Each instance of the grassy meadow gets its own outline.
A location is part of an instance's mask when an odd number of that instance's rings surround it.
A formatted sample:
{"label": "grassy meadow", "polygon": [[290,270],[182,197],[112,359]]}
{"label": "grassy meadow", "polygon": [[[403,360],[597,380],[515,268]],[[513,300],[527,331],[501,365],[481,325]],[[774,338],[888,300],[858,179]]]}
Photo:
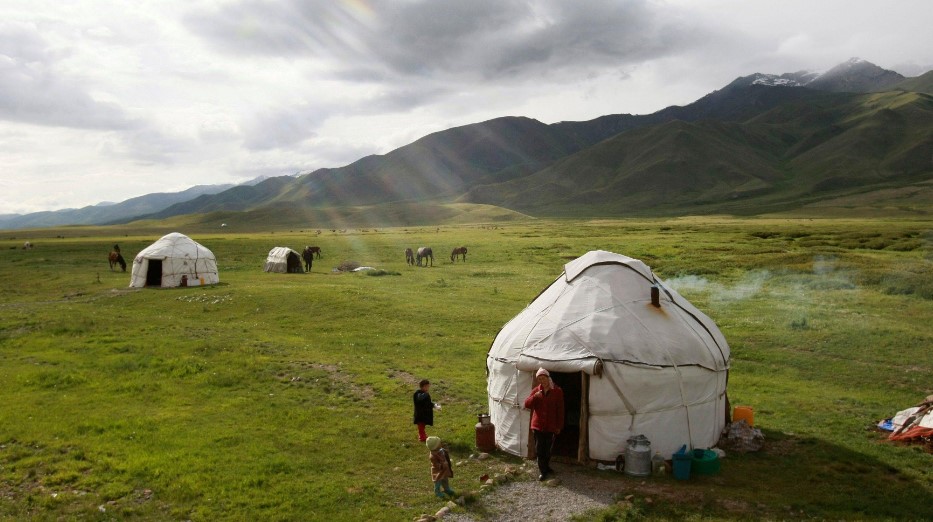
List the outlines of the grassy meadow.
{"label": "grassy meadow", "polygon": [[[530,221],[502,224],[333,231],[180,229],[216,253],[222,284],[207,288],[129,290],[129,273],[110,272],[105,256],[116,241],[131,265],[134,254],[169,230],[112,227],[6,232],[0,244],[0,519],[328,520],[405,520],[443,505],[432,494],[427,455],[411,423],[411,393],[422,376],[433,380],[432,397],[443,405],[430,432],[447,440],[457,461],[472,453],[475,414],[485,411],[485,354],[498,329],[559,275],[565,262],[592,249],[606,249],[641,259],[719,324],[733,349],[729,393],[733,404],[751,404],[768,440],[765,452],[727,456],[720,475],[682,483],[660,479],[672,494],[664,501],[587,514],[592,519],[738,518],[923,519],[933,503],[933,455],[916,446],[893,446],[870,426],[933,393],[933,235],[929,221],[886,219],[738,219],[708,217],[662,220]],[[273,245],[299,249],[311,243],[324,249],[311,274],[266,274],[260,268]],[[456,470],[455,490],[475,490],[484,468],[518,460],[498,455],[488,464],[471,462]],[[433,268],[407,268],[403,250],[429,245],[438,254]],[[345,259],[400,273],[378,277],[330,272]],[[450,263],[448,253],[460,244],[470,247],[467,263]],[[620,494],[636,482],[618,475]]]}

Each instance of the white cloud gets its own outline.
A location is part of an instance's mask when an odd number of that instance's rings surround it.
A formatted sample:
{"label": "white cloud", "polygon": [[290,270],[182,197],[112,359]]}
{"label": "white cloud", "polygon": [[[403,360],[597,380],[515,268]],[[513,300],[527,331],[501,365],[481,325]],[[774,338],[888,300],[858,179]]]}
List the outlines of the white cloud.
{"label": "white cloud", "polygon": [[0,115],[0,119],[40,125],[95,129],[125,129],[135,124],[117,104],[95,100],[80,81],[57,72],[54,66],[61,56],[54,52],[40,35],[37,26],[23,23],[0,22]]}
{"label": "white cloud", "polygon": [[72,2],[36,0],[0,4],[0,148],[5,157],[0,213],[120,200],[144,193],[345,164],[369,153],[384,153],[433,131],[505,115],[529,116],[546,122],[588,119],[613,112],[648,113],[672,104],[686,104],[744,74],[826,68],[857,55],[886,67],[933,65],[933,43],[927,26],[933,12],[931,2],[905,1],[892,10],[879,2],[828,0],[824,2],[712,0],[700,4],[686,0],[629,0],[570,3],[559,0],[481,0],[466,2],[415,0],[229,0],[206,3],[167,0],[156,3],[129,3],[118,0]]}

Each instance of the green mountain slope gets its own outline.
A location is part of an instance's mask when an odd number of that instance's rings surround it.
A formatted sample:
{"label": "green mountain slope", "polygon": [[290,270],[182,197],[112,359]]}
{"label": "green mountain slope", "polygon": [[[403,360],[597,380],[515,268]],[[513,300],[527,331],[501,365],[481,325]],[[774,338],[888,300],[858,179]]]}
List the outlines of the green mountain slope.
{"label": "green mountain slope", "polygon": [[368,156],[344,168],[319,170],[302,178],[283,199],[315,205],[355,205],[438,198],[454,196],[481,180],[502,180],[536,171],[557,159],[582,149],[590,143],[535,120],[527,118],[506,117],[452,129],[432,134],[382,156]]}
{"label": "green mountain slope", "polygon": [[933,95],[933,71],[929,71],[917,77],[909,78],[893,86],[890,90],[899,90],[904,91],[924,93]]}
{"label": "green mountain slope", "polygon": [[235,187],[215,195],[205,195],[191,200],[176,204],[158,212],[146,215],[146,219],[159,219],[179,215],[220,211],[241,211],[250,209],[269,201],[273,200],[288,192],[295,182],[295,178],[283,176],[270,178],[252,186],[244,185]]}
{"label": "green mountain slope", "polygon": [[539,215],[710,212],[757,212],[787,208],[821,198],[836,197],[854,191],[918,183],[933,177],[933,96],[897,91],[862,95],[845,94],[789,102],[741,123],[703,122],[676,122],[623,133],[578,153],[532,175],[505,183],[475,187],[464,195],[461,201],[489,203]]}

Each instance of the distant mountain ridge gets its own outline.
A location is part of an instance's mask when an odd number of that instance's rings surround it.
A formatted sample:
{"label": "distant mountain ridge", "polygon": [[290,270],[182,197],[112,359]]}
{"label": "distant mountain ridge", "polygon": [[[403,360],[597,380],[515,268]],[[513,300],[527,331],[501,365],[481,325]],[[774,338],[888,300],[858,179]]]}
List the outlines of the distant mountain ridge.
{"label": "distant mountain ridge", "polygon": [[39,212],[21,215],[12,215],[0,216],[0,229],[34,228],[67,225],[94,225],[125,221],[142,215],[161,210],[176,203],[189,200],[202,195],[216,194],[232,188],[233,184],[223,184],[219,185],[197,185],[183,191],[167,193],[154,193],[136,197],[117,203],[97,204],[81,208]]}
{"label": "distant mountain ridge", "polygon": [[[293,177],[274,177],[212,193],[203,192],[145,212],[117,217],[106,222],[118,223],[138,219],[162,220],[185,215],[222,215],[232,221],[238,211],[255,216],[276,216],[275,208],[289,209],[289,215],[311,217],[329,213],[300,209],[377,208],[380,216],[402,215],[417,222],[418,202],[495,205],[534,215],[622,215],[652,213],[670,214],[716,212],[751,213],[786,209],[860,192],[910,186],[933,179],[933,71],[912,79],[859,59],[851,59],[821,74],[802,71],[777,75],[760,73],[741,77],[688,105],[672,106],[648,115],[613,114],[586,121],[547,124],[525,117],[504,117],[433,133],[388,153],[364,157],[344,167],[320,169]],[[406,209],[395,215],[387,205]],[[97,210],[119,208],[125,202]],[[917,190],[931,190],[929,183]]]}
{"label": "distant mountain ridge", "polygon": [[101,202],[85,207],[46,211],[24,214],[10,214],[0,215],[0,229],[35,228],[66,225],[99,225],[125,222],[139,216],[154,213],[176,204],[188,201],[202,196],[217,194],[242,185],[251,186],[258,184],[273,176],[262,175],[237,184],[196,185],[182,191],[162,193],[153,193],[128,199],[121,202]]}

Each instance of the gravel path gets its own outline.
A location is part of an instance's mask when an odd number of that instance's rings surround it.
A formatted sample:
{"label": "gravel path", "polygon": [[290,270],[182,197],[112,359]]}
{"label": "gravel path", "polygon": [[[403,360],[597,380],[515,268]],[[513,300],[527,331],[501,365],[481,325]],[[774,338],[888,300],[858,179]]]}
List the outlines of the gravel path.
{"label": "gravel path", "polygon": [[[512,482],[499,486],[492,492],[483,496],[482,502],[488,512],[487,520],[507,522],[548,521],[564,521],[577,514],[593,509],[605,508],[613,503],[615,494],[620,491],[619,483],[595,476],[591,473],[580,472],[581,467],[568,465],[555,468],[561,483],[557,486],[547,486],[533,479]],[[483,519],[475,515],[461,512],[448,514],[443,521],[458,522],[475,522]]]}

